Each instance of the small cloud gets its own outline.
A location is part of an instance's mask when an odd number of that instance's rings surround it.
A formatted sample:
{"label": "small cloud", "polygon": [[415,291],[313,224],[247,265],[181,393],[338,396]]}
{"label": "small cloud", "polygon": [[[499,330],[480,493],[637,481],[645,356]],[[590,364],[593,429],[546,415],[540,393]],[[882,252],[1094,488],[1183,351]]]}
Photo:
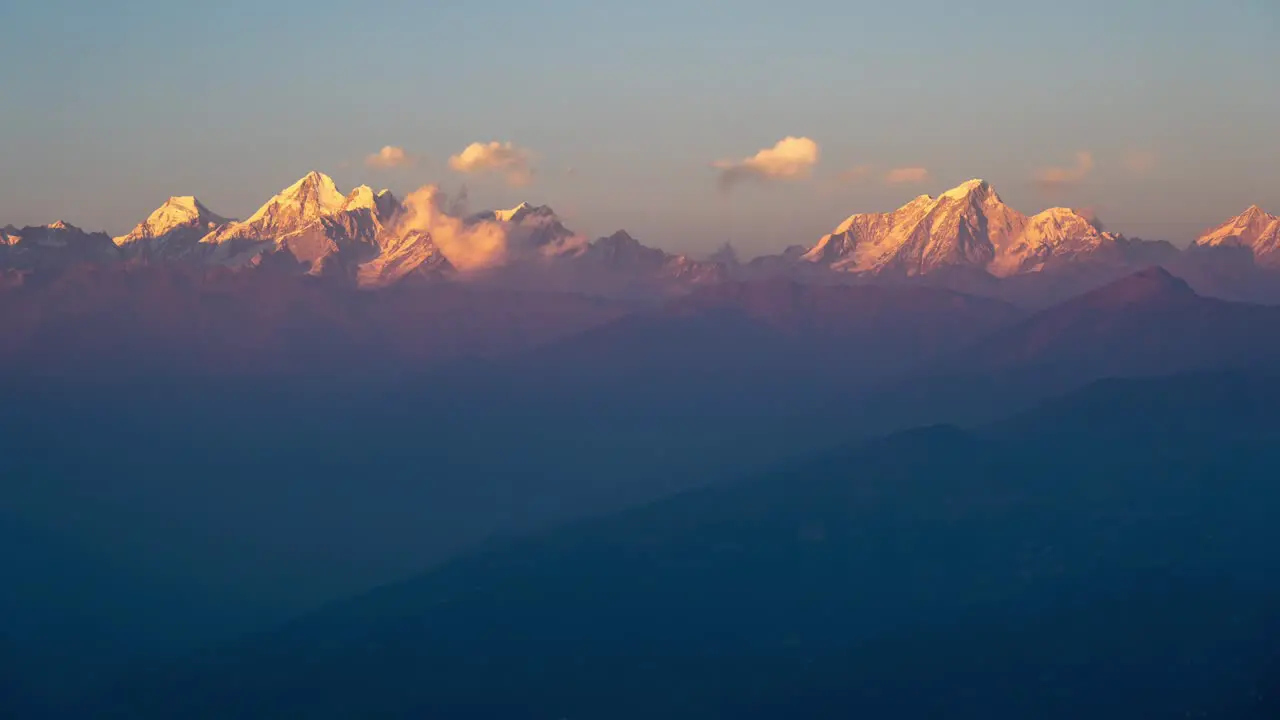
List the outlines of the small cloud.
{"label": "small cloud", "polygon": [[367,156],[365,160],[366,166],[373,169],[391,169],[411,166],[415,161],[414,157],[401,147],[387,145],[377,152]]}
{"label": "small cloud", "polygon": [[841,172],[837,177],[838,182],[848,184],[860,182],[869,177],[874,171],[874,167],[870,165],[858,165]]}
{"label": "small cloud", "polygon": [[727,191],[742,180],[753,178],[765,180],[794,180],[807,178],[818,161],[819,145],[810,138],[789,136],[777,142],[772,148],[762,149],[753,156],[736,161],[718,161],[712,166],[721,170],[719,184],[722,191]]}
{"label": "small cloud", "polygon": [[1159,159],[1155,152],[1147,151],[1135,150],[1126,153],[1123,159],[1123,163],[1126,170],[1133,175],[1140,177],[1148,176],[1158,165]]}
{"label": "small cloud", "polygon": [[1094,168],[1094,161],[1092,153],[1085,151],[1081,151],[1076,154],[1076,164],[1072,167],[1049,167],[1041,169],[1036,173],[1035,180],[1038,186],[1045,191],[1053,191],[1077,185],[1086,179]]}
{"label": "small cloud", "polygon": [[458,172],[467,174],[488,173],[497,173],[502,174],[509,185],[516,186],[524,186],[531,183],[533,174],[530,152],[509,142],[492,141],[487,143],[473,142],[460,153],[451,157],[449,161],[450,167]]}
{"label": "small cloud", "polygon": [[892,169],[886,173],[884,180],[888,185],[920,184],[928,182],[931,178],[931,173],[927,168],[921,167],[903,167]]}

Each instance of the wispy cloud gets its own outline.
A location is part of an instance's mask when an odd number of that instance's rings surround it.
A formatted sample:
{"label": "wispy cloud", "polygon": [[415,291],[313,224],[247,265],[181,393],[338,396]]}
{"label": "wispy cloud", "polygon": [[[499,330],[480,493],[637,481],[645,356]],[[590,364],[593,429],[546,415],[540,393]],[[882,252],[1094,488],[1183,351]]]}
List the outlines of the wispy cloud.
{"label": "wispy cloud", "polygon": [[1057,166],[1043,168],[1036,172],[1035,177],[1036,184],[1044,191],[1053,191],[1063,189],[1077,185],[1084,181],[1091,173],[1094,167],[1094,159],[1092,153],[1087,151],[1081,151],[1076,154],[1076,162],[1073,167]]}
{"label": "wispy cloud", "polygon": [[482,142],[473,142],[460,153],[451,157],[449,161],[450,167],[458,172],[468,174],[493,173],[501,174],[509,185],[516,186],[525,186],[532,182],[533,174],[531,154],[525,149],[508,142],[491,141],[486,143]]}
{"label": "wispy cloud", "polygon": [[901,167],[889,170],[886,174],[884,179],[886,183],[890,185],[921,184],[929,181],[932,177],[930,172],[927,168],[921,167]]}
{"label": "wispy cloud", "polygon": [[806,137],[787,136],[770,148],[762,149],[752,156],[736,161],[724,160],[713,163],[713,167],[720,169],[719,184],[722,191],[727,191],[740,182],[752,178],[766,180],[795,180],[808,178],[819,159],[819,145],[813,140]]}
{"label": "wispy cloud", "polygon": [[855,166],[847,169],[837,175],[836,180],[841,183],[850,184],[860,182],[871,176],[875,169],[872,165],[864,165]]}
{"label": "wispy cloud", "polygon": [[1124,155],[1123,162],[1125,169],[1134,176],[1143,177],[1151,174],[1155,169],[1159,162],[1159,158],[1157,154],[1151,151],[1141,150],[1131,150]]}
{"label": "wispy cloud", "polygon": [[377,152],[369,155],[364,159],[367,167],[375,169],[391,169],[412,166],[416,158],[401,147],[387,145]]}

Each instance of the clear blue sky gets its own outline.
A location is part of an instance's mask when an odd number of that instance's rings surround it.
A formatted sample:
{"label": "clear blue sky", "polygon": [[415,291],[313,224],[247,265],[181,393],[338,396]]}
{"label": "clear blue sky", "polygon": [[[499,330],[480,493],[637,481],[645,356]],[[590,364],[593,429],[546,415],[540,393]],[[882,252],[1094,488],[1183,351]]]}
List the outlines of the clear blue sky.
{"label": "clear blue sky", "polygon": [[[1183,241],[1255,202],[1280,214],[1280,4],[1272,0],[1026,0],[873,2],[724,0],[339,2],[280,0],[201,2],[17,0],[0,4],[0,223],[31,224],[61,219],[115,233],[125,231],[170,195],[195,194],[217,212],[241,217],[311,168],[329,172],[344,189],[363,182],[404,191],[430,181],[456,191],[465,181],[473,207],[505,205],[524,199],[553,205],[576,229],[596,235],[624,226],[647,243],[705,251],[729,239],[749,254],[813,240],[853,211],[883,210],[978,175],[991,181],[1009,203],[1028,213],[1050,205],[1093,206],[1108,225],[1129,234]],[[787,135],[810,136],[822,149],[810,181],[745,183],[726,196],[718,192],[712,161],[750,156]],[[522,189],[451,171],[446,159],[473,141],[509,140],[535,153],[536,182]],[[1095,167],[1077,182],[1049,196],[1031,181],[1039,169],[1072,165],[1077,151],[1092,152]],[[411,169],[376,171],[364,167],[363,157],[390,143],[424,157]],[[932,180],[920,185],[886,185],[882,173],[906,166],[926,167]],[[837,182],[839,173],[864,164],[876,169],[859,182]]]}

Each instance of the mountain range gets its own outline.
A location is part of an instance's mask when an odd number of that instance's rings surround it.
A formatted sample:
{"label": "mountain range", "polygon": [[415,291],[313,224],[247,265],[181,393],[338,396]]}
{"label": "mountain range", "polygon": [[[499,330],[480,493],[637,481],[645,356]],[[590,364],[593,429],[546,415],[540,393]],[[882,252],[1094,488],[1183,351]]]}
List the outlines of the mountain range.
{"label": "mountain range", "polygon": [[62,223],[0,230],[0,264],[8,286],[81,263],[186,263],[204,267],[267,268],[339,280],[361,288],[383,288],[409,279],[480,278],[528,289],[550,289],[634,298],[667,297],[719,282],[779,275],[823,282],[921,282],[1028,304],[1045,304],[1101,285],[1145,266],[1160,264],[1189,281],[1200,293],[1258,302],[1280,300],[1280,280],[1270,276],[1280,268],[1280,219],[1255,206],[1205,233],[1184,252],[1166,242],[1129,238],[1105,229],[1095,217],[1061,206],[1028,216],[1008,206],[989,183],[975,178],[936,196],[922,195],[890,213],[856,213],[811,245],[794,245],[781,253],[740,263],[730,251],[702,260],[646,246],[624,231],[590,241],[569,230],[551,208],[523,203],[511,209],[456,215],[432,194],[407,204],[389,191],[360,186],[344,194],[327,175],[312,171],[265,203],[245,220],[233,220],[212,211],[192,196],[173,197],[127,234],[113,239]]}
{"label": "mountain range", "polygon": [[[1128,602],[1088,585],[1098,557],[1121,557],[1106,579],[1137,572],[1167,599],[1165,542],[1200,548],[1179,524],[1212,481],[1241,494],[1274,471],[1275,384],[1186,381],[1191,372],[1269,373],[1280,360],[1280,307],[1208,297],[1171,261],[1134,268],[1107,249],[1133,243],[1096,227],[1092,250],[1053,240],[1041,268],[998,278],[989,270],[1039,224],[1002,210],[979,182],[964,197],[983,195],[983,213],[955,212],[959,229],[1001,216],[1024,237],[987,252],[975,238],[930,271],[830,269],[795,248],[764,263],[691,260],[646,247],[624,232],[586,243],[544,207],[469,214],[360,189],[343,195],[315,176],[244,223],[226,222],[193,199],[175,199],[119,242],[64,226],[11,233],[21,281],[0,295],[0,437],[11,471],[0,498],[0,530],[20,552],[0,553],[1,598],[0,661],[25,668],[14,702],[56,706],[78,694],[111,717],[145,717],[141,703],[163,716],[378,715],[382,699],[414,718],[492,701],[465,690],[498,675],[515,680],[505,702],[557,713],[623,715],[605,699],[567,706],[583,684],[526,685],[535,655],[555,672],[609,664],[608,647],[634,618],[651,629],[653,657],[680,663],[654,675],[647,716],[681,717],[681,697],[728,707],[677,680],[712,689],[718,651],[745,658],[753,627],[768,627],[796,656],[724,669],[728,688],[760,687],[776,710],[794,687],[756,683],[828,649],[820,638],[862,643],[923,668],[938,637],[952,656],[986,643],[963,625],[966,605],[927,604],[940,588],[902,575],[908,565],[943,574],[950,565],[933,554],[996,527],[1011,543],[958,558],[956,582],[1057,563],[1067,542],[1073,571],[1025,594],[1015,576],[971,590],[1002,593],[982,625],[1057,674],[1052,658],[1073,648],[1071,632],[1050,634],[1046,653],[1016,641],[1059,614],[1059,590],[1085,603],[1064,609],[1078,627],[1095,603]],[[730,489],[720,512],[692,495],[579,535],[552,533],[552,549],[503,552],[459,564],[404,588],[367,603],[358,593],[426,571],[476,544],[735,480],[771,467],[786,468],[761,495]],[[1249,244],[1268,236],[1255,216],[1174,257],[1226,278],[1242,266],[1270,278]],[[938,611],[949,627],[912,627],[885,640],[844,623],[850,606],[883,612],[904,587],[922,616]],[[1207,526],[1224,558],[1272,537],[1243,500]],[[831,556],[778,556],[776,542],[753,546],[758,528],[770,537],[824,538],[855,529]],[[451,243],[470,232],[506,243],[505,262],[478,268]],[[803,463],[834,447],[920,427],[814,473]],[[1016,412],[1103,380],[1169,377],[1144,389],[1112,384],[984,430]],[[731,584],[696,581],[736,547],[754,547]],[[691,650],[661,624],[669,611],[718,636]],[[1254,611],[1222,595],[1166,616],[1178,624],[1202,611]],[[526,644],[490,622],[510,616],[549,628]],[[950,685],[958,660],[932,670],[927,682],[963,695],[967,675]],[[614,577],[642,609],[606,598],[595,577]],[[879,675],[860,686],[848,709],[874,709]],[[477,673],[440,664],[462,646],[474,647]],[[802,591],[772,604],[762,587],[794,578]],[[352,596],[336,625],[307,611]],[[1073,532],[1051,524],[1068,517],[1098,543],[1075,547]],[[864,546],[898,554],[898,566],[876,565]],[[956,197],[927,201],[938,219],[955,209]],[[844,662],[820,656],[816,667],[857,676]],[[971,679],[993,687],[1017,663]],[[222,646],[213,668],[187,652]],[[885,506],[848,505],[865,491],[887,499]],[[531,592],[485,593],[527,577]],[[1063,489],[1079,489],[1079,502],[1060,514]],[[672,548],[670,557],[645,559],[649,542]],[[812,576],[777,573],[831,560]],[[739,625],[714,624],[742,601]],[[1039,287],[1037,303],[1000,298]],[[296,617],[282,635],[248,636]],[[1030,624],[1000,625],[1022,607]],[[593,626],[596,611],[627,619]],[[653,670],[627,664],[614,679]],[[1071,296],[1046,304],[1044,287]],[[1121,607],[1138,616],[1164,604]],[[444,705],[418,702],[424,686]],[[254,237],[288,228],[278,243]],[[310,674],[321,657],[333,676]],[[824,622],[794,624],[816,611]]]}

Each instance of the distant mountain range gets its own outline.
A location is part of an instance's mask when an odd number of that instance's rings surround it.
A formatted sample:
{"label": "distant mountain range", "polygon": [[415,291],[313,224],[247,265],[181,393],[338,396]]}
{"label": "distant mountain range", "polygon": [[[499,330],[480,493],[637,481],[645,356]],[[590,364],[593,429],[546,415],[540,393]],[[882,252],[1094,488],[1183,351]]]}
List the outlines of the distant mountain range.
{"label": "distant mountain range", "polygon": [[[645,280],[656,286],[668,281],[690,286],[726,278],[723,264],[699,261],[647,247],[623,231],[590,243],[565,227],[551,208],[523,203],[512,209],[475,213],[462,218],[449,218],[447,210],[408,207],[390,191],[360,186],[344,194],[326,174],[311,172],[267,201],[246,220],[233,220],[211,211],[194,196],[172,197],[127,234],[112,239],[103,233],[89,233],[60,221],[46,226],[0,229],[0,268],[9,272],[11,286],[32,272],[45,274],[82,264],[131,264],[178,263],[231,268],[270,268],[321,277],[338,278],[364,288],[384,288],[412,278],[438,279],[455,275],[464,264],[462,254],[469,252],[462,240],[453,242],[454,250],[446,252],[440,234],[452,236],[483,231],[507,245],[503,264],[534,265],[553,282],[557,271],[585,278],[580,282],[562,282],[574,290],[578,284],[604,294]],[[453,222],[434,223],[430,215],[442,216]]]}
{"label": "distant mountain range", "polygon": [[338,279],[363,288],[387,287],[409,279],[443,279],[474,268],[466,242],[447,241],[460,234],[485,232],[505,246],[501,262],[486,264],[484,277],[526,289],[551,289],[630,297],[663,297],[720,282],[778,275],[827,282],[918,282],[1043,306],[1150,265],[1163,265],[1191,282],[1199,293],[1248,300],[1280,300],[1280,243],[1280,219],[1255,206],[1205,233],[1185,252],[1166,242],[1128,238],[1105,229],[1095,218],[1069,208],[1052,208],[1029,217],[1005,204],[991,184],[975,178],[934,197],[923,194],[893,212],[854,214],[811,246],[793,245],[781,253],[740,263],[730,251],[702,260],[649,247],[622,231],[590,241],[568,229],[550,207],[527,205],[453,218],[441,207],[426,214],[449,219],[447,224],[424,222],[423,213],[390,193],[361,186],[343,194],[329,176],[313,171],[266,202],[246,220],[234,220],[215,213],[192,196],[172,197],[126,235],[113,238],[59,222],[44,226],[0,229],[0,267],[8,287],[23,282],[33,273],[46,274],[84,263],[185,263],[236,268],[264,268]]}

